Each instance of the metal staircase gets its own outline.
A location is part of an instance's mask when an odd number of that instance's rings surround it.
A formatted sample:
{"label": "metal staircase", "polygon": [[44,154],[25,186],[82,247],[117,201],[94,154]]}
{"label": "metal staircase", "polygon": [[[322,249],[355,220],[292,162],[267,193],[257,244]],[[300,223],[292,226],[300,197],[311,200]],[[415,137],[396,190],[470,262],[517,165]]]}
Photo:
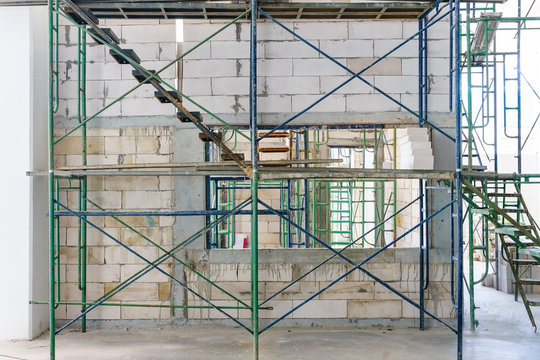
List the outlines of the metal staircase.
{"label": "metal staircase", "polygon": [[88,27],[88,33],[98,43],[106,46],[110,49],[109,54],[120,64],[133,66],[132,76],[140,83],[145,83],[154,87],[156,90],[154,94],[158,101],[162,103],[170,103],[176,107],[178,111],[177,116],[181,122],[192,122],[201,132],[200,136],[202,140],[206,139],[215,143],[223,152],[223,156],[237,163],[242,170],[249,176],[251,176],[251,168],[247,166],[239,155],[232,152],[223,142],[220,136],[202,123],[202,118],[199,113],[188,111],[182,104],[182,100],[178,92],[171,90],[166,90],[161,83],[161,80],[154,70],[148,70],[140,65],[140,59],[133,49],[124,49],[119,46],[119,40],[111,28],[101,28],[99,25],[99,20],[89,9],[78,7],[73,1],[67,0],[64,2],[69,5],[63,9],[64,14],[74,20],[77,24]]}
{"label": "metal staircase", "polygon": [[[540,306],[540,301],[530,300],[526,292],[526,286],[533,285],[540,285],[540,280],[532,277],[532,268],[540,265],[540,238],[538,225],[530,213],[522,196],[519,181],[512,180],[498,180],[485,183],[481,188],[474,185],[467,180],[463,180],[464,188],[464,198],[469,204],[473,213],[480,214],[495,226],[494,233],[500,240],[500,246],[503,258],[508,264],[512,273],[515,290],[515,299],[521,298],[531,323],[536,332],[537,327],[530,306]],[[474,246],[472,242],[469,246]]]}

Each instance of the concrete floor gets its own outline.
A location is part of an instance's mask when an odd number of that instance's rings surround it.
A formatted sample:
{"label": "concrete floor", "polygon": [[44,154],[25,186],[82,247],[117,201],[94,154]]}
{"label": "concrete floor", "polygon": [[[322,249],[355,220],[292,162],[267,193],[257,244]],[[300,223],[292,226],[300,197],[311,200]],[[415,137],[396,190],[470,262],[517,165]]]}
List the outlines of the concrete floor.
{"label": "concrete floor", "polygon": [[[448,329],[436,328],[421,332],[415,329],[344,329],[296,328],[292,329],[274,329],[261,336],[261,359],[327,359],[414,360],[455,359],[455,336]],[[229,328],[191,328],[155,330],[122,330],[116,329],[92,330],[85,334],[75,331],[64,333],[57,337],[57,359],[106,359],[110,360],[131,359],[196,359],[200,360],[221,359],[252,359],[251,339],[244,330]],[[540,351],[540,333],[535,334],[528,322],[522,304],[512,302],[512,296],[478,286],[477,293],[478,318],[481,326],[473,333],[466,331],[464,359],[485,360],[538,360]],[[48,359],[48,340],[45,335],[34,341],[0,342],[0,359]],[[535,313],[540,321],[540,308],[535,308]]]}

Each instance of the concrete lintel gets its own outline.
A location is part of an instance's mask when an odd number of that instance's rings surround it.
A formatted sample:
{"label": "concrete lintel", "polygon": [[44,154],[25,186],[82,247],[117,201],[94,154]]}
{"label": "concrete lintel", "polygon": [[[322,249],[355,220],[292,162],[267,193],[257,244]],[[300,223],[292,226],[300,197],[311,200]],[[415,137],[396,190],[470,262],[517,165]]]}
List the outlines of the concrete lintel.
{"label": "concrete lintel", "polygon": [[[322,262],[333,254],[327,249],[259,249],[259,263],[264,264],[308,264],[315,265]],[[186,251],[186,258],[188,262],[193,263],[206,262],[218,264],[227,264],[250,263],[250,249],[215,249],[207,250],[191,249]],[[417,248],[391,248],[382,252],[369,261],[372,263],[403,263],[416,264],[419,260]],[[343,252],[344,256],[358,263],[374,253],[377,249],[369,248],[362,249],[348,249]],[[430,262],[433,264],[448,264],[450,257],[449,250],[439,249],[433,249],[430,253]],[[328,263],[344,263],[344,260],[337,256]]]}
{"label": "concrete lintel", "polygon": [[[373,125],[396,126],[418,126],[418,118],[411,114],[406,112],[372,112],[368,113],[350,112],[312,112],[301,116],[290,122],[288,126],[294,127],[313,126],[351,126]],[[261,113],[258,122],[259,126],[276,126],[291,118],[296,113]],[[428,114],[428,120],[435,125],[439,127],[453,127],[455,123],[455,115],[452,113],[434,113]],[[239,113],[237,114],[216,114],[223,120],[232,125],[239,126],[248,126],[249,122],[249,114],[245,113]],[[205,123],[210,126],[223,126],[223,124],[215,119],[208,115],[204,115]]]}

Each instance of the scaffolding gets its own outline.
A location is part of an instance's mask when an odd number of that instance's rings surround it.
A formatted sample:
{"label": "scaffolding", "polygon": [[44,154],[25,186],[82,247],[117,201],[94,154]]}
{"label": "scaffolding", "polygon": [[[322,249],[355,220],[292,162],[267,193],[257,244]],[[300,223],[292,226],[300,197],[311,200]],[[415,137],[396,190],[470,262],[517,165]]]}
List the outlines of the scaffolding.
{"label": "scaffolding", "polygon": [[[49,91],[49,254],[50,294],[48,302],[32,302],[36,304],[48,304],[50,319],[50,358],[55,359],[55,336],[80,319],[83,333],[86,329],[86,315],[98,306],[151,306],[143,304],[122,304],[107,302],[110,298],[153,269],[160,272],[206,304],[202,306],[176,305],[160,305],[172,308],[205,308],[217,310],[253,337],[253,359],[259,359],[259,336],[286,317],[354,271],[361,272],[419,310],[419,328],[423,329],[426,315],[450,329],[457,337],[456,358],[462,360],[464,319],[463,268],[463,179],[486,176],[472,172],[471,112],[468,112],[468,171],[462,171],[463,140],[461,88],[463,62],[461,58],[461,8],[459,0],[410,2],[314,3],[291,4],[252,0],[248,2],[174,2],[164,8],[155,2],[104,2],[60,0],[49,0],[49,54],[50,68]],[[362,81],[416,118],[420,127],[428,126],[435,132],[455,143],[455,167],[454,171],[338,168],[320,166],[320,162],[307,158],[292,160],[287,166],[270,167],[258,158],[258,143],[272,134],[295,126],[294,120],[353,80]],[[85,140],[87,123],[141,86],[154,86],[159,99],[176,107],[180,120],[193,123],[209,141],[232,161],[227,163],[199,163],[110,166],[87,166],[87,143],[82,144],[83,164],[79,167],[59,168],[54,165],[54,146],[80,129]],[[346,81],[297,114],[260,135],[257,120],[257,19],[267,19],[290,34],[351,75]],[[160,78],[162,72],[240,19],[250,21],[250,77],[249,132],[241,131]],[[379,214],[368,231],[363,225],[361,234],[352,234],[352,218],[338,220],[348,222],[349,241],[338,249],[322,239],[317,229],[310,225],[310,215],[291,214],[292,209],[316,204],[317,184],[326,183],[329,190],[338,182],[341,189],[395,181],[397,179],[418,179],[419,196],[398,210],[395,201],[387,205],[393,213],[388,216]],[[418,19],[418,30],[361,71],[353,71],[303,38],[277,19],[292,17],[300,18],[337,19]],[[87,197],[87,177],[104,175],[117,176],[207,176],[207,195],[214,191],[214,197],[208,197],[205,211],[178,210],[168,211],[107,211]],[[229,19],[220,29],[161,69],[154,71],[142,68],[135,53],[121,48],[115,34],[98,26],[98,18],[127,18],[131,17]],[[177,256],[184,247],[200,237],[206,237],[209,248],[225,243],[228,247],[233,239],[234,215],[251,215],[251,301],[245,302],[213,282]],[[259,276],[258,217],[263,214],[271,214],[280,218],[287,245],[317,246],[329,250],[329,258],[266,299],[259,299]],[[117,61],[133,68],[138,84],[96,113],[88,116],[85,104],[85,33],[108,48]],[[93,228],[144,262],[146,266],[95,301],[87,302],[86,285],[87,227]],[[424,294],[429,285],[429,246],[428,225],[433,218],[444,214],[450,218],[451,301],[457,313],[456,325],[447,322],[426,309]],[[53,137],[53,121],[58,105],[58,26],[60,17],[72,22],[78,28],[78,125],[58,138]],[[431,122],[428,112],[428,30],[443,19],[449,19],[450,27],[449,64],[449,109],[455,116],[455,134],[449,134]],[[364,78],[364,73],[413,39],[418,39],[418,100],[419,110],[414,111]],[[364,268],[366,263],[416,230],[420,230],[419,255],[419,301],[414,301]],[[259,313],[268,309],[268,301],[337,256],[348,265],[349,270],[275,320],[260,329]],[[168,251],[120,219],[126,216],[202,216],[207,219],[204,227]],[[59,291],[59,252],[58,227],[61,217],[74,217],[78,222],[78,281],[81,294],[81,302],[62,302]],[[344,250],[362,243],[369,233],[383,234],[386,224],[414,203],[420,207],[419,222],[404,233],[389,240],[377,234],[374,252],[361,262],[352,261]],[[158,248],[163,255],[154,260],[145,258],[88,219],[92,217],[110,217]],[[159,266],[172,259],[238,303],[232,307],[216,305]],[[246,161],[227,146],[221,133],[204,125],[200,117],[183,107],[180,98],[194,104],[235,135],[250,141],[252,161]],[[428,189],[434,186],[446,186],[450,191],[450,200],[436,211],[428,210]],[[282,208],[276,209],[258,198],[259,189],[272,185],[285,192]],[[81,307],[81,314],[56,329],[55,308],[60,304]],[[57,197],[61,189],[77,192],[78,210],[71,209]],[[248,310],[251,314],[250,324],[246,324],[227,313],[228,308]],[[238,203],[232,201],[237,186],[249,187],[251,197]],[[335,200],[347,201],[349,207],[335,209],[352,212],[353,198],[343,199],[337,194]],[[301,187],[305,190],[303,196],[296,198]],[[98,210],[87,211],[90,204]],[[291,192],[292,181],[296,190]],[[467,26],[471,20],[467,15]]]}
{"label": "scaffolding", "polygon": [[[464,147],[463,151],[468,175],[465,182],[464,199],[467,204],[467,214],[469,271],[467,282],[469,294],[470,328],[474,331],[479,323],[476,317],[476,310],[474,286],[483,282],[491,271],[494,275],[496,289],[500,286],[501,263],[508,264],[512,273],[515,300],[521,299],[531,323],[536,331],[536,323],[529,306],[538,306],[538,301],[529,299],[525,290],[525,286],[540,284],[538,280],[532,278],[532,267],[538,266],[538,227],[525,202],[521,187],[528,184],[538,184],[538,174],[524,174],[522,152],[536,125],[538,117],[532,122],[523,121],[524,107],[522,96],[523,90],[529,90],[539,99],[535,89],[522,70],[522,36],[525,31],[538,30],[537,24],[540,18],[529,16],[535,2],[531,2],[527,11],[522,13],[522,1],[516,1],[512,16],[503,16],[503,12],[498,12],[495,4],[468,4],[462,9],[465,19],[462,24],[463,72],[465,85],[462,106],[463,111]],[[499,143],[502,139],[508,139],[515,144],[514,160],[512,162],[513,175],[501,173],[500,152],[505,150]],[[474,262],[477,255],[485,260],[485,267],[478,279],[475,275]],[[522,130],[529,128],[527,135],[523,137]]]}

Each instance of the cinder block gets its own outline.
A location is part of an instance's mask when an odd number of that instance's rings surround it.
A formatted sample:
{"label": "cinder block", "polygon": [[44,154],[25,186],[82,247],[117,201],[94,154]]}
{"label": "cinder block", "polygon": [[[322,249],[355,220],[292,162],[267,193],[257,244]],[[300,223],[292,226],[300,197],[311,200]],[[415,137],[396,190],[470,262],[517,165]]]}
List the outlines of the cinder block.
{"label": "cinder block", "polygon": [[[88,246],[109,246],[117,244],[108,237],[100,232],[94,228],[88,228],[87,233],[87,242]],[[120,229],[116,228],[106,228],[106,233],[112,236],[117,239],[121,238],[120,237]],[[68,231],[68,239],[77,239],[76,234],[77,230],[76,228],[70,229]],[[72,236],[69,235],[71,229],[72,231]]]}
{"label": "cinder block", "polygon": [[105,152],[108,154],[132,154],[136,153],[136,144],[135,137],[122,136],[118,137],[105,137]]}
{"label": "cinder block", "polygon": [[[188,21],[184,21],[184,42],[199,42],[207,38],[207,37],[220,30],[225,25],[222,23],[208,24],[208,22],[200,23],[191,23]],[[244,41],[249,40],[249,26],[244,25],[237,23],[226,28],[218,34],[211,38],[212,40],[219,41]],[[261,24],[258,31],[259,39],[262,40],[261,35],[262,24]]]}
{"label": "cinder block", "polygon": [[438,58],[448,58],[449,56],[450,46],[449,39],[444,39],[446,40],[429,40],[428,43],[428,55],[429,57]]}
{"label": "cinder block", "polygon": [[[191,98],[196,102],[202,105],[211,111],[215,113],[236,113],[243,112],[247,111],[248,107],[248,96],[196,96]],[[188,106],[188,109],[191,110],[199,111],[197,107]]]}
{"label": "cinder block", "polygon": [[[169,277],[155,269],[152,269],[135,282],[138,283],[153,283],[160,282],[162,283],[167,282],[171,279]],[[120,266],[121,276],[121,281],[125,281],[135,274],[142,270],[147,265],[135,265],[123,264]],[[158,267],[170,274],[172,273],[172,268],[171,264],[162,264]],[[148,259],[152,261],[155,259]]]}
{"label": "cinder block", "polygon": [[123,208],[128,209],[158,209],[169,208],[172,206],[174,201],[173,194],[171,191],[125,191],[124,194]]}
{"label": "cinder block", "polygon": [[447,76],[430,76],[430,87],[429,85],[430,94],[449,94],[449,77]]}
{"label": "cinder block", "polygon": [[327,59],[293,59],[293,72],[294,76],[311,76],[334,75],[345,75],[348,73],[344,69]]}
{"label": "cinder block", "polygon": [[[336,283],[319,295],[319,299],[341,299],[345,300],[352,299],[374,299],[374,286],[373,282],[361,282],[341,281]],[[331,282],[320,282],[320,288],[322,289],[329,285]]]}
{"label": "cinder block", "polygon": [[[293,60],[289,59],[263,59],[258,61],[258,76],[289,76],[293,74]],[[249,67],[246,68],[249,69]]]}
{"label": "cinder block", "polygon": [[[293,318],[339,318],[343,318],[347,317],[347,300],[311,300],[299,308],[292,314]],[[299,305],[303,300],[293,300],[293,307]]]}
{"label": "cinder block", "polygon": [[[401,64],[403,59],[397,58],[385,58],[380,60],[373,58],[368,58],[362,57],[360,58],[351,58],[347,59],[347,65],[350,69],[356,73],[362,72],[361,76],[368,75],[402,75]],[[365,70],[368,66],[372,66],[369,69]],[[378,61],[375,65],[371,65],[376,61]]]}
{"label": "cinder block", "polygon": [[382,20],[380,21],[353,21],[349,22],[349,39],[402,39],[402,20]]}
{"label": "cinder block", "polygon": [[368,112],[393,111],[400,111],[400,106],[389,100],[381,94],[361,94],[357,95],[346,95],[347,105],[347,111]]}
{"label": "cinder block", "polygon": [[[417,77],[409,76],[375,76],[375,85],[383,91],[387,93],[392,94],[408,93],[413,94],[418,93],[418,81]],[[396,99],[399,101],[399,98]]]}
{"label": "cinder block", "polygon": [[[249,300],[251,297],[251,282],[241,282],[233,281],[231,282],[217,282],[216,284],[225,290],[239,299],[244,300]],[[219,289],[214,286],[208,285],[211,289],[211,300],[231,300],[232,298]],[[259,288],[259,299],[263,299],[265,297],[264,289],[264,285]]]}
{"label": "cinder block", "polygon": [[154,154],[158,153],[159,142],[157,137],[149,136],[141,136],[136,138],[136,150],[137,154]]}
{"label": "cinder block", "polygon": [[339,40],[348,38],[348,27],[346,22],[294,22],[294,29],[296,33],[308,40],[315,40],[334,39]]}
{"label": "cinder block", "polygon": [[122,26],[122,38],[127,44],[134,43],[141,43],[176,42],[176,24],[155,24],[153,25],[126,25]]}
{"label": "cinder block", "polygon": [[[257,24],[257,36],[259,41],[275,40],[282,41],[290,41],[294,40],[294,36],[280,26],[272,22],[265,22]],[[287,21],[282,23],[284,26],[292,30],[293,30],[293,22]]]}
{"label": "cinder block", "polygon": [[105,178],[104,187],[107,190],[158,190],[158,178],[154,176],[136,177],[115,177],[111,176]]}
{"label": "cinder block", "polygon": [[141,235],[136,234],[135,232],[130,229],[126,228],[121,228],[122,238],[122,242],[126,245],[132,246],[136,245],[141,246],[150,246],[151,244],[149,241],[141,236],[142,235],[149,239],[155,243],[159,244],[161,240],[161,233],[162,229],[157,227],[134,227]]}
{"label": "cinder block", "polygon": [[292,112],[292,97],[289,95],[269,95],[267,96],[262,96],[258,97],[258,111],[262,113],[285,112]]}
{"label": "cinder block", "polygon": [[187,41],[181,44],[182,50],[181,54],[188,54],[184,56],[183,61],[189,60],[204,59],[210,59],[211,55],[210,54],[210,43],[208,42],[198,46],[195,50],[191,51],[194,47],[198,45],[198,42]]}
{"label": "cinder block", "polygon": [[176,111],[175,112],[175,107],[171,104],[162,104],[154,98],[126,98],[121,100],[122,106],[122,116],[141,116],[164,115],[174,115]]}
{"label": "cinder block", "polygon": [[249,78],[245,77],[223,77],[221,78],[215,78],[211,79],[212,85],[212,95],[249,95],[250,86],[250,82]]}
{"label": "cinder block", "polygon": [[159,43],[159,60],[170,61],[171,61],[177,58],[179,54],[178,53],[178,43],[168,43],[163,42]]}
{"label": "cinder block", "polygon": [[[103,81],[93,80],[95,81],[86,81],[86,93],[87,99],[104,98],[104,86],[105,82]],[[59,88],[60,98],[65,99],[77,99],[78,94],[77,90],[78,84],[76,80],[70,80],[62,83]]]}
{"label": "cinder block", "polygon": [[[145,301],[158,300],[158,283],[133,283],[128,286],[110,298],[111,301]],[[105,292],[107,293],[118,285],[117,283],[105,283]]]}
{"label": "cinder block", "polygon": [[95,202],[100,206],[106,209],[121,209],[121,191],[88,191],[88,198]]}
{"label": "cinder block", "polygon": [[[373,92],[372,87],[368,85],[359,79],[358,78],[354,78],[345,85],[341,87],[333,93],[338,94],[368,94]],[[325,94],[332,91],[343,84],[347,80],[351,79],[351,76],[321,76],[320,79],[321,94]],[[374,81],[373,76],[362,76],[367,82],[373,83]]]}
{"label": "cinder block", "polygon": [[189,96],[198,95],[211,95],[211,78],[183,78],[182,81],[182,92]]}
{"label": "cinder block", "polygon": [[[211,41],[211,55],[213,59],[249,59],[250,55],[250,42],[246,41],[239,42],[235,41]],[[258,45],[258,53],[262,53],[263,49],[262,45]]]}
{"label": "cinder block", "polygon": [[[131,246],[130,248],[133,252],[129,251],[121,246],[109,246],[105,248],[105,262],[108,264],[148,264],[140,257],[144,257],[146,260],[153,261],[157,258],[157,249],[153,246]],[[160,272],[155,269],[151,270]]]}
{"label": "cinder block", "polygon": [[[122,66],[115,62],[102,63],[100,62],[93,63],[89,63],[86,68],[86,76],[88,81],[97,80],[120,80],[122,75]],[[66,80],[72,79],[76,79],[76,69],[73,65],[72,69],[66,68],[64,74]]]}
{"label": "cinder block", "polygon": [[116,282],[120,281],[120,266],[118,265],[106,264],[108,265],[87,265],[87,281],[91,283]]}
{"label": "cinder block", "polygon": [[[238,267],[238,264],[210,264],[207,271],[209,271],[204,275],[212,281],[217,282],[234,282],[238,281],[237,271]],[[200,280],[202,279],[195,275],[195,276]]]}
{"label": "cinder block", "polygon": [[134,163],[140,164],[155,163],[170,163],[171,161],[171,156],[169,155],[153,154],[138,154],[134,155]]}
{"label": "cinder block", "polygon": [[348,318],[397,318],[401,317],[401,300],[350,300],[348,303]]}
{"label": "cinder block", "polygon": [[388,57],[395,57],[414,58],[418,58],[418,45],[416,39],[410,40],[401,46],[402,47],[396,48],[405,41],[399,40],[390,40],[382,39],[374,42],[374,57],[381,57],[387,54]]}
{"label": "cinder block", "polygon": [[[312,108],[308,111],[317,112],[340,112],[345,111],[346,107],[345,100],[345,95],[330,95]],[[298,112],[303,110],[310,106],[322,97],[318,95],[297,95],[292,98],[292,106],[293,112]]]}
{"label": "cinder block", "polygon": [[[103,110],[105,106],[110,104],[112,101],[105,101],[105,99],[88,99],[86,105],[87,112],[88,116],[95,114],[99,111],[98,117],[109,117],[120,116],[122,108],[122,103],[118,102],[113,105],[107,109]],[[76,116],[76,106],[75,102],[70,104],[70,113],[72,116]]]}
{"label": "cinder block", "polygon": [[269,77],[266,81],[267,86],[266,89],[268,94],[319,94],[319,77]]}
{"label": "cinder block", "polygon": [[[156,307],[121,307],[121,319],[160,319],[160,315],[161,309]],[[162,303],[150,302],[148,304],[160,304]]]}
{"label": "cinder block", "polygon": [[[320,56],[319,52],[310,47],[306,44],[300,41],[296,40],[297,41],[269,41],[264,44],[264,54],[265,58],[319,58]],[[314,46],[319,47],[319,41],[310,41]]]}
{"label": "cinder block", "polygon": [[426,155],[422,156],[418,155],[411,158],[405,159],[402,160],[399,167],[401,169],[433,169],[434,161],[434,157],[430,155]]}
{"label": "cinder block", "polygon": [[158,43],[144,43],[142,44],[139,43],[135,44],[130,44],[130,48],[132,48],[136,53],[138,57],[142,60],[146,60],[155,61],[159,60],[159,56],[160,52],[159,45]]}
{"label": "cinder block", "polygon": [[373,57],[373,40],[347,40],[341,39],[339,40],[320,40],[320,49],[331,57],[338,58],[361,57],[365,57],[369,58]]}
{"label": "cinder block", "polygon": [[183,76],[186,78],[215,77],[229,77],[236,76],[237,70],[236,61],[231,59],[223,60],[214,59],[210,60],[185,60],[183,64]]}

